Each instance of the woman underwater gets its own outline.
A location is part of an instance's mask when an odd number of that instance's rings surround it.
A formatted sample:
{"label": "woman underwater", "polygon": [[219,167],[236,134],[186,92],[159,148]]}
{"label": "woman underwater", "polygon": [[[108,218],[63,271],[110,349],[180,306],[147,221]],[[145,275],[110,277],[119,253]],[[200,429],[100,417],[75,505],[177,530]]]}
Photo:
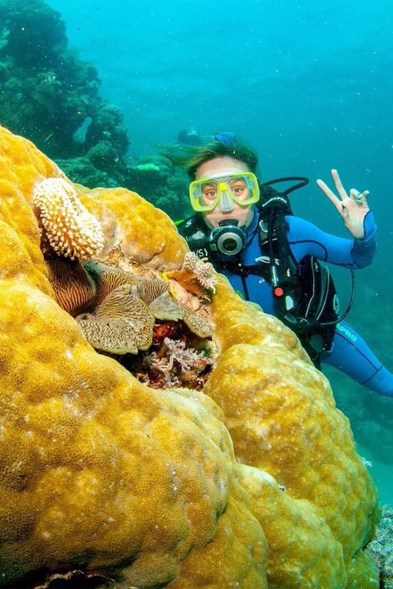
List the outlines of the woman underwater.
{"label": "woman underwater", "polygon": [[[264,311],[279,317],[296,332],[316,365],[329,364],[343,372],[365,387],[386,396],[393,396],[393,375],[377,358],[365,342],[351,326],[339,318],[336,311],[337,298],[329,273],[319,261],[355,269],[363,268],[372,262],[376,245],[376,224],[367,202],[368,191],[360,192],[354,189],[346,192],[335,169],[331,172],[338,196],[321,180],[316,181],[319,187],[334,205],[352,237],[347,239],[328,234],[309,222],[292,214],[286,208],[281,194],[270,191],[265,194],[256,176],[258,161],[257,154],[247,146],[241,143],[234,133],[219,133],[207,144],[180,149],[172,158],[175,163],[185,165],[190,178],[189,196],[195,214],[178,225],[179,231],[187,240],[191,250],[211,261],[217,270],[227,276],[235,290],[245,298],[259,304]],[[270,200],[283,211],[281,224],[276,225],[274,235],[269,235],[268,225]],[[314,301],[314,317],[301,317],[315,295],[312,291],[316,285],[325,292],[318,293],[319,303]],[[280,280],[283,269],[288,276],[288,280]],[[301,279],[301,293],[295,283]],[[292,289],[285,291],[289,283]]]}

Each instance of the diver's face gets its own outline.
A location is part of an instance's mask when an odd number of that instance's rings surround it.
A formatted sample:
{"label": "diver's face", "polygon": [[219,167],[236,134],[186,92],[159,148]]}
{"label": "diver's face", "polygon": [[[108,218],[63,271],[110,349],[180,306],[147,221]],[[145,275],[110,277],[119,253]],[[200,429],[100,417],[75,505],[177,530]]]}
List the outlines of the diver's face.
{"label": "diver's face", "polygon": [[[253,206],[242,206],[231,200],[230,207],[226,206],[224,211],[220,201],[219,201],[213,210],[203,214],[206,224],[211,228],[217,227],[221,221],[228,220],[233,220],[238,221],[238,226],[246,226],[250,224],[253,214]],[[198,167],[195,177],[195,179],[206,178],[213,176],[217,177],[217,175],[228,176],[232,174],[250,171],[246,164],[234,158],[227,156],[219,156],[211,160],[206,161]]]}

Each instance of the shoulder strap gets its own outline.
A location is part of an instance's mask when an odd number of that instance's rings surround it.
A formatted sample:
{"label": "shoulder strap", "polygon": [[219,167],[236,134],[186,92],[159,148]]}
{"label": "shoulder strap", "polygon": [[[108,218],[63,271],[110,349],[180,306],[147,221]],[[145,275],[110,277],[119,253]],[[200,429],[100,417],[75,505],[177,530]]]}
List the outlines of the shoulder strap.
{"label": "shoulder strap", "polygon": [[297,274],[297,265],[293,257],[288,240],[288,224],[285,218],[287,212],[287,208],[284,204],[285,199],[278,201],[281,195],[275,195],[269,200],[270,204],[267,207],[260,209],[259,232],[260,250],[267,250],[269,260],[268,264],[269,272],[268,278],[272,285],[275,296],[281,297],[280,292],[286,287],[295,285]]}

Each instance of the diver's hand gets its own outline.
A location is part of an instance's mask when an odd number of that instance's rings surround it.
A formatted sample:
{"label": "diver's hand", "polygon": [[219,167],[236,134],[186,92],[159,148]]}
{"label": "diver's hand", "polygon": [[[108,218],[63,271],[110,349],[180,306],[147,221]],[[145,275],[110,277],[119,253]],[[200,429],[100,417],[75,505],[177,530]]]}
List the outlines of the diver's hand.
{"label": "diver's hand", "polygon": [[342,218],[345,226],[354,238],[360,239],[364,237],[364,227],[363,225],[364,219],[369,209],[367,201],[368,191],[359,192],[357,189],[351,188],[348,195],[342,184],[337,170],[333,169],[331,172],[339,197],[320,179],[317,180],[317,184],[333,204]]}

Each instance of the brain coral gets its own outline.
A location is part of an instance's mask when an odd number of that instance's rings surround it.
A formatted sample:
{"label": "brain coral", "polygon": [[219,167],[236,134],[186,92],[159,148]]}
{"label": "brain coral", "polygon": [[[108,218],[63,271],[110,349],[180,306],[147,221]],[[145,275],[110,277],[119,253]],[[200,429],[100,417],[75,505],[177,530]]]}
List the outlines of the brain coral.
{"label": "brain coral", "polygon": [[[356,451],[347,419],[337,410],[327,381],[311,364],[295,336],[275,319],[265,315],[259,308],[238,298],[224,279],[220,279],[213,302],[219,357],[204,392],[180,389],[153,390],[139,382],[113,359],[98,354],[87,342],[77,322],[56,303],[41,250],[41,233],[32,200],[33,186],[45,177],[62,177],[61,171],[30,143],[0,127],[0,300],[0,588],[50,586],[51,575],[66,576],[74,572],[102,578],[100,586],[149,588],[338,589],[378,587],[378,573],[362,548],[372,537],[379,510],[375,487]],[[168,271],[180,268],[187,248],[167,216],[135,194],[123,189],[88,191],[76,185],[87,209],[99,220],[108,248],[116,244],[123,252],[150,267]]]}

